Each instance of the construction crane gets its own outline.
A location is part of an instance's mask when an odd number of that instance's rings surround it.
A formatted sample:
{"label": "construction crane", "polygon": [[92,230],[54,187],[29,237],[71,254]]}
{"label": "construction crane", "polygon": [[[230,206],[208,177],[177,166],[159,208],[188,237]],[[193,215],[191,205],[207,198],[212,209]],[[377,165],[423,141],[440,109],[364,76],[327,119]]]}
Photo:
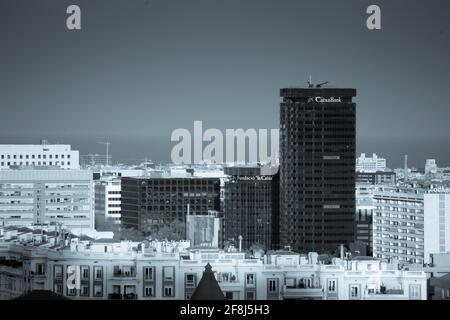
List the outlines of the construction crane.
{"label": "construction crane", "polygon": [[325,81],[327,82],[320,83],[316,85],[316,88],[320,88],[324,85],[328,84],[329,82],[330,81]]}
{"label": "construction crane", "polygon": [[98,144],[102,144],[106,145],[106,166],[110,165],[109,164],[109,147],[111,143],[109,142],[97,142]]}

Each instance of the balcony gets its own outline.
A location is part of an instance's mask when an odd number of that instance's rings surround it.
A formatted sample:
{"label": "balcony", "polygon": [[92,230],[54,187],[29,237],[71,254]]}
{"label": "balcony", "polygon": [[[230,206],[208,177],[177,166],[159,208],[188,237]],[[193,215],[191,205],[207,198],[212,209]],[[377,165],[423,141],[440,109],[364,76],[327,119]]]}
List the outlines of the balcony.
{"label": "balcony", "polygon": [[124,294],[123,297],[124,300],[137,300],[137,294],[133,293],[127,293],[129,294]]}
{"label": "balcony", "polygon": [[284,299],[300,299],[305,298],[312,299],[310,298],[317,299],[323,299],[324,294],[322,288],[320,287],[313,287],[309,288],[283,285],[282,294]]}
{"label": "balcony", "polygon": [[108,294],[108,299],[113,300],[122,300],[122,294],[116,293],[112,293],[114,294]]}
{"label": "balcony", "polygon": [[134,267],[123,268],[119,268],[115,267],[113,273],[113,277],[116,278],[131,278],[136,277],[136,271]]}

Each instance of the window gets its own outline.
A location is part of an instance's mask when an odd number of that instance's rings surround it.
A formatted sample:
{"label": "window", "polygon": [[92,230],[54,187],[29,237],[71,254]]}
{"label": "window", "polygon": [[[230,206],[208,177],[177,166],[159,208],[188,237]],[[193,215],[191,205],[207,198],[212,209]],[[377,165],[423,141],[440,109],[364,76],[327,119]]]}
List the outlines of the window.
{"label": "window", "polygon": [[144,291],[144,296],[147,297],[154,297],[154,291],[152,286],[145,286]]}
{"label": "window", "polygon": [[97,297],[102,297],[103,295],[103,286],[101,285],[94,285],[94,296]]}
{"label": "window", "polygon": [[186,274],[185,277],[185,286],[188,287],[195,287],[196,285],[196,278],[195,280],[196,276],[195,274]]}
{"label": "window", "polygon": [[255,283],[255,274],[251,273],[250,274],[246,274],[246,284],[249,285],[254,285]]}
{"label": "window", "polygon": [[333,279],[329,280],[328,279],[327,286],[327,291],[331,293],[335,293],[337,291],[336,288],[337,280]]}
{"label": "window", "polygon": [[55,265],[54,268],[54,278],[56,279],[58,279],[62,280],[63,276],[63,269],[62,265]]}
{"label": "window", "polygon": [[103,267],[99,267],[98,266],[94,267],[94,274],[95,280],[101,280],[103,277]]}
{"label": "window", "polygon": [[173,295],[173,287],[171,286],[164,286],[164,297],[172,297]]}
{"label": "window", "polygon": [[81,266],[81,275],[82,279],[89,279],[89,267],[87,266]]}
{"label": "window", "polygon": [[226,300],[233,300],[233,292],[231,291],[227,291],[226,290],[225,295]]}
{"label": "window", "polygon": [[278,288],[277,282],[278,284],[278,279],[269,279],[268,282],[268,289],[269,293],[272,293],[277,292],[277,286]]}
{"label": "window", "polygon": [[144,267],[144,280],[149,281],[153,281],[154,279],[154,267]]}
{"label": "window", "polygon": [[253,291],[247,291],[246,294],[246,300],[255,300],[255,292]]}
{"label": "window", "polygon": [[410,300],[417,300],[421,299],[421,285],[417,284],[410,284],[409,289],[409,296]]}
{"label": "window", "polygon": [[89,286],[87,285],[81,285],[80,296],[89,296]]}
{"label": "window", "polygon": [[55,283],[54,286],[54,292],[58,293],[59,294],[63,294],[63,287],[61,283]]}
{"label": "window", "polygon": [[350,299],[360,299],[360,285],[350,285]]}
{"label": "window", "polygon": [[174,279],[174,267],[164,267],[163,270],[164,281],[173,281]]}
{"label": "window", "polygon": [[45,275],[46,271],[45,264],[41,263],[37,264],[36,265],[36,274],[39,275]]}
{"label": "window", "polygon": [[67,290],[67,295],[70,296],[76,296],[76,288],[72,288]]}

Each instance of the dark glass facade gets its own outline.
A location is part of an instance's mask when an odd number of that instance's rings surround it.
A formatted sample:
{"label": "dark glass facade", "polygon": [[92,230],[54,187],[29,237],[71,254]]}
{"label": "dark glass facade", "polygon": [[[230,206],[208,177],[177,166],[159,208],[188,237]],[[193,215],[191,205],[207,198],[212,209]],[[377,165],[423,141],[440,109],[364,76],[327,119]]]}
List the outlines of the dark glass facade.
{"label": "dark glass facade", "polygon": [[278,249],[279,239],[279,178],[278,167],[229,167],[224,170],[226,175],[229,175],[229,179],[225,184],[225,198],[224,215],[225,219],[224,226],[225,233],[224,241],[231,241],[236,247],[239,244],[238,237],[242,235],[242,249],[248,249],[254,244],[260,244],[266,249]]}
{"label": "dark glass facade", "polygon": [[[190,210],[190,214],[206,215],[211,210],[220,211],[220,180],[216,178],[134,178],[124,177],[122,180],[122,224],[126,227],[131,227],[148,235],[155,228],[179,221],[185,222],[188,203]],[[185,235],[180,235],[181,240]]]}
{"label": "dark glass facade", "polygon": [[288,88],[279,90],[282,101],[280,105],[280,245],[289,246],[294,250],[305,252],[313,251],[322,252],[335,251],[340,243],[349,244],[354,238],[355,204],[355,133],[356,105],[351,99],[356,96],[356,89],[320,88]]}

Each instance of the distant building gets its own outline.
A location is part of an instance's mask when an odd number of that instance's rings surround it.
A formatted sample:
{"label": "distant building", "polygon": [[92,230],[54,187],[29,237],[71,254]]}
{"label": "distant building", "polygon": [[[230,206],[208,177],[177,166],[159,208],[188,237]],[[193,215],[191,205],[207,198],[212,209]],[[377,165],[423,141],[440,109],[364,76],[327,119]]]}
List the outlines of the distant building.
{"label": "distant building", "polygon": [[425,168],[425,174],[428,175],[434,175],[438,172],[438,168],[435,159],[426,159]]}
{"label": "distant building", "polygon": [[115,178],[128,177],[138,177],[146,175],[146,170],[142,169],[137,169],[124,166],[109,166],[107,167],[94,167],[91,169],[93,173],[94,180],[98,180],[102,178],[110,178],[117,177]]}
{"label": "distant building", "polygon": [[120,225],[121,209],[121,182],[119,178],[105,178],[95,182],[95,214],[97,218],[102,218],[113,222]]}
{"label": "distant building", "polygon": [[356,171],[361,172],[372,172],[372,173],[380,171],[385,171],[386,169],[386,159],[382,158],[379,158],[374,152],[372,156],[373,157],[366,157],[366,153],[362,153],[356,160]]}
{"label": "distant building", "polygon": [[243,166],[241,167],[225,167],[225,174],[229,175],[229,179],[225,184],[224,228],[225,232],[224,241],[231,241],[237,247],[239,239],[242,236],[242,249],[249,249],[252,245],[257,243],[267,249],[279,249],[279,178],[278,167],[259,167]]}
{"label": "distant building", "polygon": [[92,172],[87,170],[76,170],[46,169],[28,169],[0,170],[0,224],[20,226],[60,223],[69,228],[94,229],[93,191]]}
{"label": "distant building", "polygon": [[0,145],[0,169],[8,169],[11,167],[25,167],[50,166],[59,167],[63,169],[79,169],[79,151],[72,150],[70,145],[56,144],[49,144],[45,141],[41,141],[43,143],[34,145],[22,144],[6,144]]}
{"label": "distant building", "polygon": [[405,186],[401,187],[381,187],[376,189],[374,193],[374,202],[375,206],[373,220],[374,252],[374,257],[385,259],[396,259],[404,263],[429,263],[431,254],[444,253],[450,251],[450,210],[450,193],[441,188],[431,189],[418,186],[411,187]]}
{"label": "distant building", "polygon": [[378,171],[376,172],[357,172],[356,175],[356,183],[366,183],[374,185],[380,185],[378,184],[387,185],[395,185],[396,183],[396,172]]}
{"label": "distant building", "polygon": [[95,154],[89,154],[85,155],[81,155],[80,158],[80,165],[84,168],[102,166],[107,166],[107,165],[112,163],[112,157],[111,155]]}
{"label": "distant building", "polygon": [[356,183],[356,203],[355,226],[355,242],[362,242],[366,247],[366,251],[371,254],[373,250],[373,219],[374,201],[373,196],[374,186],[370,184]]}
{"label": "distant building", "polygon": [[402,187],[403,188],[389,187],[379,187],[374,192],[373,238],[373,257],[389,260],[395,259],[402,263],[423,264],[424,260],[424,194],[425,190],[416,188]]}
{"label": "distant building", "polygon": [[220,211],[220,180],[216,178],[205,178],[189,177],[179,178],[165,177],[161,176],[160,178],[146,177],[140,177],[136,178],[128,177],[123,177],[121,186],[122,190],[122,210],[121,221],[124,226],[133,228],[150,235],[153,230],[179,222],[185,223],[187,211],[187,205],[189,204],[191,214],[204,215],[208,215],[209,210]]}
{"label": "distant building", "polygon": [[424,197],[424,240],[425,238],[424,246],[425,262],[429,263],[431,254],[450,253],[450,193],[436,193],[434,194],[426,194]]}
{"label": "distant building", "polygon": [[194,215],[188,214],[186,217],[186,239],[190,242],[192,247],[204,247],[219,248],[221,244],[221,225],[222,223],[221,218],[218,217],[218,212],[210,211],[208,215]]}

